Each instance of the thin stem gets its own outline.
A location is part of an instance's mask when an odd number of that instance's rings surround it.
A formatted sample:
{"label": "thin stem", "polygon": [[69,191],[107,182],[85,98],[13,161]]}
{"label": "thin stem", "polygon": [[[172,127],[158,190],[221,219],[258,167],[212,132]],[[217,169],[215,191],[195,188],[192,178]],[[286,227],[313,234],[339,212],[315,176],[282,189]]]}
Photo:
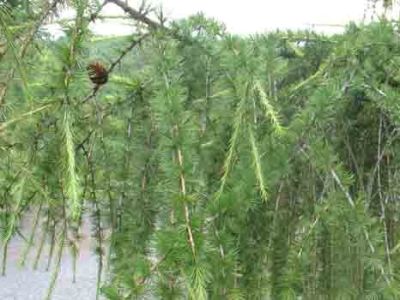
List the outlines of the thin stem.
{"label": "thin stem", "polygon": [[51,230],[50,247],[49,251],[48,260],[46,268],[46,270],[47,272],[50,268],[53,255],[56,241],[56,223],[53,219],[53,224]]}
{"label": "thin stem", "polygon": [[20,263],[21,266],[24,266],[28,255],[31,248],[32,248],[33,242],[37,228],[39,222],[41,210],[42,210],[42,202],[41,202],[38,209],[34,219],[34,223],[32,229],[29,239],[28,243],[23,253]]}
{"label": "thin stem", "polygon": [[[381,172],[380,163],[378,163],[377,166],[377,178],[378,192],[381,209],[381,219],[383,223],[384,233],[385,245],[385,249],[387,260],[389,272],[389,279],[392,275],[392,267],[391,263],[390,250],[388,238],[388,233],[386,221],[385,205],[382,191]],[[383,125],[383,121],[382,112],[380,115],[379,122],[378,141],[377,158],[377,162],[382,155],[381,150]]]}
{"label": "thin stem", "polygon": [[34,262],[33,267],[34,271],[35,270],[37,269],[41,254],[42,254],[43,247],[47,236],[50,222],[50,218],[49,213],[47,215],[45,227],[42,230],[42,234],[37,251]]}

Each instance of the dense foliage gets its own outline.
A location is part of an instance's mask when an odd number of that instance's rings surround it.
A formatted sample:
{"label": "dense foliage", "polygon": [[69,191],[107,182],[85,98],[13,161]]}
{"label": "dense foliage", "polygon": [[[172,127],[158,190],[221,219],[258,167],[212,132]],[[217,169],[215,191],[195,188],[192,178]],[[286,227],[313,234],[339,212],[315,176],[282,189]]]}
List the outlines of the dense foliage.
{"label": "dense foliage", "polygon": [[[0,6],[1,31],[0,40],[0,156],[0,227],[4,274],[9,241],[17,232],[24,215],[35,215],[25,254],[34,250],[37,265],[46,239],[51,243],[50,256],[55,262],[48,298],[56,283],[60,257],[68,246],[77,253],[82,219],[90,212],[99,260],[99,290],[110,299],[134,299],[148,296],[165,299],[400,299],[399,217],[398,192],[400,177],[399,145],[400,49],[398,25],[383,20],[366,26],[349,25],[344,34],[329,37],[309,32],[279,32],[249,37],[239,37],[226,33],[222,25],[200,15],[164,26],[163,22],[149,21],[146,8],[135,10],[139,33],[129,37],[101,39],[92,36],[88,28],[103,6],[96,1],[75,0],[68,3],[76,9],[76,19],[62,24],[66,35],[54,41],[41,27],[52,18],[63,1],[31,1],[29,8],[22,5]],[[109,69],[108,83],[98,88],[90,82],[85,66],[94,61],[102,61]]]}

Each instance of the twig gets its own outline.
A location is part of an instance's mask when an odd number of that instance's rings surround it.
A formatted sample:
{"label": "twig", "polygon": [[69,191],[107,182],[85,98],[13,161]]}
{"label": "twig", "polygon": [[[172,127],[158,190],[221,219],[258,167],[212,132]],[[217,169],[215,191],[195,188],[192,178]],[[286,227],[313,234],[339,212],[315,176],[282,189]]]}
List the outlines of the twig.
{"label": "twig", "polygon": [[63,254],[65,244],[67,228],[67,224],[65,208],[65,199],[64,192],[62,192],[63,194],[63,227],[60,234],[59,246],[56,259],[56,264],[51,276],[50,282],[45,299],[47,300],[51,300],[52,296],[55,286],[61,267],[61,262]]}
{"label": "twig", "polygon": [[37,113],[46,109],[50,107],[52,105],[48,104],[34,110],[27,112],[14,119],[0,124],[0,132],[4,130],[10,125],[18,121],[25,119],[25,118]]}
{"label": "twig", "polygon": [[145,283],[146,279],[148,279],[148,278],[159,266],[167,257],[171,250],[170,250],[162,257],[160,259],[157,263],[154,263],[150,269],[149,274],[146,276],[141,278],[137,283],[137,284],[141,285]]}
{"label": "twig", "polygon": [[152,29],[159,29],[163,28],[163,26],[147,17],[147,12],[143,13],[131,7],[125,2],[121,0],[108,0],[109,3],[113,3],[118,6],[125,12],[129,14],[132,18],[147,25]]}
{"label": "twig", "polygon": [[[385,214],[386,209],[383,197],[382,189],[381,174],[380,163],[378,163],[377,166],[377,175],[378,193],[380,202],[381,210],[381,219],[383,223],[384,233],[385,249],[386,253],[389,272],[389,276],[393,275],[392,274],[392,267],[390,253],[388,236],[388,232],[386,220],[386,212]],[[382,141],[383,121],[383,117],[381,112],[380,114],[379,123],[378,142],[377,161],[378,159],[378,162],[382,152]]]}
{"label": "twig", "polygon": [[99,18],[99,15],[101,11],[104,7],[109,1],[108,0],[104,0],[103,2],[98,8],[95,12],[90,15],[90,21],[93,22],[98,18]]}
{"label": "twig", "polygon": [[21,258],[20,265],[23,266],[24,266],[28,255],[30,250],[31,250],[33,243],[34,245],[34,240],[37,227],[39,222],[40,216],[42,209],[42,202],[40,202],[39,207],[35,216],[33,225],[31,233],[28,242]]}
{"label": "twig", "polygon": [[[27,37],[21,47],[20,58],[21,59],[25,56],[26,52],[34,37],[38,30],[50,13],[50,12],[54,10],[61,1],[59,0],[54,0],[51,5],[46,8],[39,19],[35,24],[35,25],[32,29]],[[0,105],[4,105],[4,99],[7,93],[9,84],[12,79],[14,76],[16,69],[17,68],[12,68],[6,76],[6,80],[3,82],[4,86],[2,90],[0,92]]]}
{"label": "twig", "polygon": [[337,184],[338,184],[340,188],[345,195],[351,207],[354,208],[355,206],[354,201],[352,199],[351,195],[349,193],[345,188],[339,178],[336,172],[332,169],[330,171],[332,176]]}
{"label": "twig", "polygon": [[[369,175],[368,187],[367,185],[368,191],[368,198],[372,198],[372,191],[375,178],[376,174],[378,171],[379,166],[381,162],[384,157],[386,150],[398,137],[399,133],[400,133],[396,127],[391,133],[387,139],[386,143],[382,146],[381,147],[380,155],[378,156],[377,161],[373,170],[370,176]],[[368,202],[367,207],[370,206]]]}
{"label": "twig", "polygon": [[75,151],[77,151],[81,149],[81,147],[84,151],[86,149],[82,148],[84,147],[84,143],[85,145],[87,141],[88,142],[91,137],[91,136],[94,132],[94,130],[91,130],[88,134],[84,139],[83,141],[78,144],[75,148]]}
{"label": "twig", "polygon": [[118,58],[113,62],[111,64],[107,71],[109,73],[111,73],[114,69],[122,60],[128,53],[130,51],[136,46],[140,44],[143,40],[149,36],[150,36],[150,33],[145,33],[147,34],[144,34],[137,39],[133,41],[130,45],[123,50]]}
{"label": "twig", "polygon": [[[132,41],[132,42],[129,46],[124,49],[116,60],[112,62],[110,66],[107,70],[107,73],[110,74],[114,69],[130,51],[136,46],[140,44],[144,39],[150,35],[151,34],[147,33]],[[83,103],[84,103],[91,99],[95,97],[100,87],[99,85],[95,85],[92,91],[82,102]]]}
{"label": "twig", "polygon": [[39,246],[37,249],[36,255],[35,258],[33,265],[33,269],[36,270],[37,270],[38,265],[43,248],[46,237],[48,233],[49,226],[50,220],[49,212],[47,212],[46,222],[44,227],[42,230],[42,235],[40,239]]}
{"label": "twig", "polygon": [[[192,228],[191,227],[191,223],[189,209],[187,204],[185,201],[184,206],[184,212],[187,230],[189,242],[194,258],[196,257],[195,245]],[[177,156],[178,162],[180,169],[180,184],[181,192],[182,196],[186,196],[186,182],[183,171],[184,168],[183,163],[183,157],[182,152],[180,148],[178,148],[177,151]]]}
{"label": "twig", "polygon": [[[341,190],[345,195],[350,205],[353,209],[355,209],[355,205],[353,200],[351,196],[347,190],[345,188],[340,179],[336,173],[334,169],[330,169],[330,172],[332,176],[335,181],[339,186]],[[364,227],[363,229],[364,235],[369,247],[371,251],[371,253],[375,253],[375,249],[373,245],[370,240],[368,232]],[[304,146],[301,150],[301,151],[311,162],[311,158],[308,154],[304,149]],[[386,280],[387,279],[385,275],[383,269],[382,272],[385,276]]]}

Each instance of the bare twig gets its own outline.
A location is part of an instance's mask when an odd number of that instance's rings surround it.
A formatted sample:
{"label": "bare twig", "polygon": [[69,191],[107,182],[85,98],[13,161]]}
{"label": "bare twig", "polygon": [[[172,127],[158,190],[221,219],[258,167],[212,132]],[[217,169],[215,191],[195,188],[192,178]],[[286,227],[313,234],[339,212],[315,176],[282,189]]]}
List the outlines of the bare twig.
{"label": "bare twig", "polygon": [[129,14],[132,18],[140,22],[145,24],[150,28],[154,30],[155,29],[159,29],[163,28],[163,26],[147,17],[148,9],[144,9],[143,12],[142,12],[131,7],[124,1],[120,0],[108,0],[109,3],[113,3],[118,6],[125,12]]}
{"label": "bare twig", "polygon": [[99,15],[101,11],[104,7],[109,1],[108,0],[104,0],[102,4],[100,4],[100,5],[95,12],[90,15],[90,21],[93,22],[98,18],[99,18]]}
{"label": "bare twig", "polygon": [[94,132],[94,130],[91,130],[83,140],[83,141],[78,144],[75,148],[76,152],[77,151],[81,149],[85,150],[84,147],[85,144],[90,140],[91,136]]}
{"label": "bare twig", "polygon": [[149,33],[145,34],[144,34],[137,39],[136,39],[127,47],[123,50],[118,58],[113,62],[111,64],[107,71],[109,73],[111,73],[114,69],[131,50],[138,45],[141,44],[142,41],[150,35]]}

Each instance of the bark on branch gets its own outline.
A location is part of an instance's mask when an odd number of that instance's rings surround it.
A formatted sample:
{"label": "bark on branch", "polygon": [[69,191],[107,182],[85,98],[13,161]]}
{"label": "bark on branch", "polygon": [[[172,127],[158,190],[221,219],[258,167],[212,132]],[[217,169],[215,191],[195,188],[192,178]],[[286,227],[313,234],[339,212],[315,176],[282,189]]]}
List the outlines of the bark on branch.
{"label": "bark on branch", "polygon": [[146,14],[144,14],[137,10],[129,6],[125,1],[119,0],[108,0],[109,3],[113,3],[118,6],[125,12],[131,16],[134,19],[147,25],[152,29],[158,29],[163,28],[163,26],[147,17]]}

